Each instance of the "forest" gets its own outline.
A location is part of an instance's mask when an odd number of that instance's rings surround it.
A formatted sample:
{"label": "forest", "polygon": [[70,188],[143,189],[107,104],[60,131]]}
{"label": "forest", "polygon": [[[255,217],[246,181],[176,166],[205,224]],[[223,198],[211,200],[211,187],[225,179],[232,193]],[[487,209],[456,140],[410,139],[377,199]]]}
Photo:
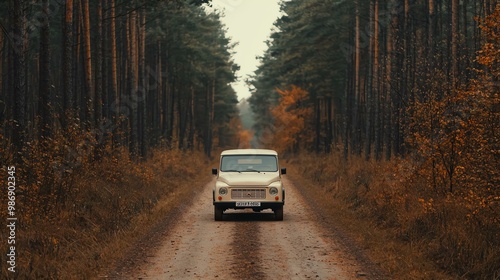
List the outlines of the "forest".
{"label": "forest", "polygon": [[[2,182],[7,182],[7,177],[16,178],[16,205],[21,223],[17,229],[24,237],[17,249],[24,256],[17,265],[22,272],[18,277],[37,278],[64,278],[63,269],[67,264],[50,265],[50,260],[75,259],[71,254],[81,252],[95,254],[87,241],[98,241],[90,236],[111,237],[124,229],[141,210],[150,209],[166,194],[171,194],[179,173],[190,174],[189,184],[200,176],[191,168],[201,168],[200,164],[214,155],[212,150],[228,146],[238,146],[240,124],[236,93],[229,84],[236,79],[237,64],[231,58],[233,44],[227,37],[218,12],[208,12],[205,8],[210,0],[137,1],[119,0],[10,0],[0,2],[0,160],[2,167]],[[50,227],[80,229],[81,235],[70,236],[68,232],[48,233]],[[54,250],[64,247],[70,257],[58,255]],[[79,240],[77,249],[68,249],[72,239]],[[70,212],[70,220],[55,221]],[[2,248],[8,244],[2,231]],[[2,196],[3,205],[7,205],[6,191]],[[194,159],[180,160],[182,154]],[[134,170],[133,174],[122,174],[126,170]],[[100,229],[88,227],[89,223]],[[69,266],[78,271],[77,265]],[[82,269],[89,264],[81,263]],[[2,217],[8,214],[2,210]]]}
{"label": "forest", "polygon": [[[380,220],[400,238],[429,245],[424,254],[461,278],[486,278],[498,272],[498,241],[500,205],[500,144],[498,135],[500,124],[500,6],[497,1],[439,0],[373,0],[365,1],[313,0],[307,1],[294,0],[281,2],[282,17],[276,21],[265,54],[260,57],[260,65],[250,83],[252,95],[248,100],[255,115],[255,136],[262,145],[274,147],[280,152],[296,159],[301,173],[324,188],[329,196],[340,197],[352,208],[373,219]],[[482,242],[470,242],[473,236]],[[399,183],[392,182],[392,175]]]}
{"label": "forest", "polygon": [[[247,81],[253,95],[243,103],[246,119],[240,118],[237,95],[231,85],[237,78],[238,66],[232,59],[234,45],[221,22],[222,13],[205,10],[211,0],[0,0],[0,142],[1,182],[7,182],[9,166],[16,166],[16,200],[24,241],[16,248],[26,256],[19,261],[20,278],[63,278],[72,274],[64,266],[91,277],[89,266],[101,268],[108,264],[101,262],[123,244],[114,244],[104,253],[97,249],[126,231],[142,214],[159,205],[162,198],[177,195],[181,184],[195,184],[208,179],[199,173],[223,148],[256,146],[276,149],[301,174],[323,188],[334,199],[343,199],[348,207],[394,231],[395,237],[411,244],[432,244],[423,254],[452,276],[471,279],[498,277],[500,226],[500,140],[500,4],[495,0],[281,0],[281,16],[277,19],[256,73]],[[190,182],[179,183],[179,173],[190,173]],[[0,249],[8,244],[2,231]],[[2,205],[7,205],[6,193],[2,193]],[[58,232],[49,231],[55,227],[65,229]],[[2,210],[0,217],[7,219],[7,213]]]}
{"label": "forest", "polygon": [[[162,146],[183,149],[203,149],[209,157],[214,143],[222,145],[233,140],[235,132],[229,125],[237,121],[236,94],[228,84],[234,80],[238,66],[231,60],[231,45],[216,13],[207,14],[200,5],[208,1],[67,1],[48,0],[44,1],[4,1],[1,14],[3,31],[0,40],[2,46],[1,67],[1,119],[3,140],[18,151],[36,142],[53,141],[59,135],[71,131],[87,134],[82,146],[99,154],[106,145],[127,147],[132,158],[147,158],[149,148]],[[73,161],[79,152],[70,150],[68,161]]]}

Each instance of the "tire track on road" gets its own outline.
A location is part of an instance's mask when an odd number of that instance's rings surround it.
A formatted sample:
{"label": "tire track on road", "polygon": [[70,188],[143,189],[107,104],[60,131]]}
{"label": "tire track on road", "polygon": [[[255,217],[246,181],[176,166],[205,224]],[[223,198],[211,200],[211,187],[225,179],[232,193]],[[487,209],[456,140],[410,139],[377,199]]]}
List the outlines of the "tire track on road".
{"label": "tire track on road", "polygon": [[314,211],[316,207],[311,207],[290,180],[284,179],[287,190],[287,200],[284,210],[284,221],[275,221],[273,212],[268,210],[258,213],[248,210],[229,210],[224,213],[222,221],[214,221],[214,210],[212,202],[212,182],[203,188],[194,201],[178,219],[173,229],[165,234],[161,247],[147,259],[146,265],[137,270],[131,279],[337,279],[360,279],[356,272],[363,270],[360,265],[338,238],[336,233],[325,228],[318,220]]}
{"label": "tire track on road", "polygon": [[260,249],[262,245],[260,238],[260,228],[257,221],[247,221],[245,222],[236,222],[233,232],[234,239],[231,245],[233,252],[234,259],[231,265],[232,274],[235,279],[264,279],[265,275],[262,271],[260,259]]}

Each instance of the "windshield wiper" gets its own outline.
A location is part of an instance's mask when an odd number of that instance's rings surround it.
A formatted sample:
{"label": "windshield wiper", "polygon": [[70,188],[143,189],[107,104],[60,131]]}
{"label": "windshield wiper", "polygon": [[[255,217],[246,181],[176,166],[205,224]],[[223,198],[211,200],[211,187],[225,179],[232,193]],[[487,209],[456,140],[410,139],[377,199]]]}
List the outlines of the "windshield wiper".
{"label": "windshield wiper", "polygon": [[260,171],[259,170],[251,169],[247,169],[244,171],[256,172],[260,173]]}
{"label": "windshield wiper", "polygon": [[229,170],[221,170],[224,172],[236,172],[241,173],[241,171],[233,169]]}

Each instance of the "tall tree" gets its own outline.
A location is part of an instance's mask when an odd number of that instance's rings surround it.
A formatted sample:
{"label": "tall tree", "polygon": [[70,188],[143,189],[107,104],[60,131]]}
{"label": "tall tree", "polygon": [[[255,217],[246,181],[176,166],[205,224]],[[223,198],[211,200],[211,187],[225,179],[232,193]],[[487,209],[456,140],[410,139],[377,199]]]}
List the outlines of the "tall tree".
{"label": "tall tree", "polygon": [[359,155],[361,152],[361,142],[360,112],[359,110],[360,106],[361,93],[360,86],[360,60],[361,56],[360,41],[361,40],[360,36],[361,31],[360,28],[360,7],[359,0],[355,0],[355,9],[354,46],[354,75],[353,100],[354,100],[352,109],[353,119],[353,142],[354,152]]}
{"label": "tall tree", "polygon": [[89,0],[81,0],[83,21],[83,31],[84,57],[83,61],[85,77],[85,91],[83,95],[82,102],[86,106],[81,110],[85,110],[85,114],[86,119],[83,121],[86,121],[90,127],[94,127],[95,121],[94,107],[95,97],[95,92],[92,72],[92,57],[90,17]]}
{"label": "tall tree", "polygon": [[103,76],[104,72],[103,61],[103,50],[104,46],[103,29],[103,1],[97,1],[96,16],[97,27],[96,28],[96,37],[95,60],[95,74],[94,105],[93,103],[94,108],[96,127],[102,121],[103,93]]}
{"label": "tall tree", "polygon": [[130,153],[133,158],[137,157],[138,133],[137,111],[138,103],[138,76],[137,59],[138,55],[137,48],[138,41],[137,40],[137,10],[132,10],[128,16],[127,21],[127,27],[128,63],[127,67],[128,71],[128,90],[126,98],[126,105],[129,111],[128,118],[129,122],[128,126],[130,131],[129,138],[129,147]]}
{"label": "tall tree", "polygon": [[458,21],[459,15],[459,0],[451,0],[451,27],[450,31],[451,41],[451,70],[452,84],[456,86],[459,72],[459,56],[458,52],[459,38],[460,34],[459,33],[459,25]]}
{"label": "tall tree", "polygon": [[[146,158],[149,147],[165,143],[171,147],[195,149],[207,142],[205,150],[209,154],[214,145],[231,145],[237,128],[236,94],[229,84],[234,81],[237,68],[231,58],[231,47],[218,13],[208,13],[201,5],[210,1],[138,1],[128,2],[109,0],[94,2],[87,0],[76,1],[65,0],[60,7],[48,0],[40,0],[35,12],[41,24],[26,30],[26,20],[31,20],[26,1],[8,1],[10,28],[6,37],[0,37],[0,44],[8,46],[0,59],[1,71],[6,64],[10,71],[3,71],[0,81],[1,95],[0,119],[3,137],[16,143],[20,152],[28,134],[36,145],[39,136],[51,142],[51,136],[66,138],[57,143],[76,137],[74,128],[79,126],[82,135],[93,135],[78,144],[77,154],[93,151],[101,151],[108,140],[115,139],[113,148],[121,145],[128,148],[133,158]],[[49,16],[61,18],[61,25],[47,20]],[[58,114],[59,107],[61,127],[51,119]],[[61,55],[51,56],[50,50],[61,51]],[[57,133],[60,127],[72,133]],[[89,153],[89,157],[95,160],[96,153]],[[8,16],[2,9],[1,17]],[[35,127],[41,134],[35,135]]]}
{"label": "tall tree", "polygon": [[119,113],[118,107],[120,103],[119,97],[118,82],[118,74],[117,67],[118,69],[117,55],[116,22],[116,15],[115,0],[109,0],[109,6],[110,12],[109,16],[110,28],[110,38],[111,66],[111,75],[110,82],[111,80],[110,98],[111,110],[113,110],[115,114],[113,116],[115,125],[118,121]]}
{"label": "tall tree", "polygon": [[26,8],[26,0],[10,0],[12,12],[11,15],[12,24],[11,37],[13,39],[11,53],[13,58],[12,67],[13,89],[14,103],[12,117],[13,115],[12,141],[19,151],[21,150],[24,144],[26,128],[26,120],[25,103],[27,91],[26,88],[26,58],[25,51],[26,29],[26,18],[25,14]]}
{"label": "tall tree", "polygon": [[63,36],[62,71],[62,88],[63,102],[61,118],[61,122],[64,128],[66,128],[68,123],[67,123],[69,118],[73,117],[73,114],[69,113],[73,111],[73,103],[75,99],[73,95],[73,70],[72,66],[73,62],[73,0],[66,0],[65,3],[64,17],[63,32]]}
{"label": "tall tree", "polygon": [[138,110],[138,138],[140,150],[140,155],[142,159],[146,158],[147,154],[147,148],[149,144],[148,130],[146,126],[147,112],[147,94],[149,90],[149,84],[146,80],[146,14],[144,10],[139,10],[138,31],[138,67],[139,73],[138,77],[140,86]]}
{"label": "tall tree", "polygon": [[44,22],[40,28],[40,48],[39,71],[39,97],[40,119],[40,137],[46,139],[51,136],[52,124],[52,108],[53,110],[51,93],[50,72],[51,71],[50,64],[50,24],[49,2],[48,0],[44,0],[41,5],[42,9],[41,13],[44,18]]}

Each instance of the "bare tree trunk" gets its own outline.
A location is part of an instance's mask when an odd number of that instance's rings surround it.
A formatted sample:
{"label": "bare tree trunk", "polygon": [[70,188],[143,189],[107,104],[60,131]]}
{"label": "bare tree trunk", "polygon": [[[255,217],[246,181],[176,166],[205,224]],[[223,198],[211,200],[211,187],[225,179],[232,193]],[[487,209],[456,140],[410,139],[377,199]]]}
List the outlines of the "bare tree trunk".
{"label": "bare tree trunk", "polygon": [[378,23],[375,20],[375,0],[370,0],[369,19],[370,37],[369,48],[368,71],[368,79],[367,83],[366,92],[367,96],[365,104],[366,117],[365,130],[364,154],[365,160],[369,160],[371,155],[372,133],[372,125],[373,121],[372,115],[373,109],[373,105],[374,67],[375,63],[374,58],[375,32],[375,27]]}
{"label": "bare tree trunk", "polygon": [[[174,78],[177,71],[175,67],[172,71],[172,77],[167,75],[167,81],[165,82],[166,88],[164,92],[165,97],[167,101],[166,116],[165,118],[166,122],[166,135],[167,145],[172,148],[173,142],[174,127],[175,119],[175,104],[179,97],[175,95],[175,90],[177,86],[176,84],[177,82],[175,78]],[[168,65],[166,65],[164,69],[168,69]]]}
{"label": "bare tree trunk", "polygon": [[394,68],[394,64],[396,59],[395,42],[395,38],[397,30],[397,14],[395,13],[395,9],[397,4],[395,0],[390,0],[388,4],[389,4],[389,9],[391,13],[391,20],[390,27],[387,33],[386,49],[387,53],[386,80],[386,88],[384,109],[385,119],[385,156],[386,160],[390,160],[392,155],[393,133],[393,107],[392,105],[394,85],[395,85]]}
{"label": "bare tree trunk", "polygon": [[113,109],[115,114],[114,119],[115,124],[118,124],[118,120],[120,112],[118,110],[120,102],[119,96],[118,85],[117,62],[117,55],[116,32],[116,21],[115,0],[110,0],[110,35],[111,45],[110,49],[111,53],[111,90],[110,95],[112,99],[111,105]]}
{"label": "bare tree trunk", "polygon": [[5,135],[5,131],[3,131],[5,121],[6,117],[5,112],[6,114],[6,100],[7,96],[6,91],[4,87],[3,80],[4,54],[6,47],[4,44],[4,32],[0,32],[0,125],[0,133],[4,135]]}
{"label": "bare tree trunk", "polygon": [[61,122],[63,129],[67,129],[68,121],[73,117],[72,112],[72,106],[74,101],[73,90],[73,71],[72,67],[73,61],[73,0],[66,0],[65,6],[65,10],[63,32],[63,53],[62,62],[63,60],[62,81],[63,107],[61,117]]}
{"label": "bare tree trunk", "polygon": [[195,123],[195,90],[193,85],[192,84],[190,89],[189,108],[189,116],[188,114],[189,122],[189,128],[187,148],[190,150],[193,150],[194,146]]}
{"label": "bare tree trunk", "polygon": [[[344,112],[343,119],[343,152],[344,160],[348,161],[349,155],[349,149],[350,131],[352,124],[351,120],[352,120],[351,116],[352,104],[352,79],[350,79],[351,75],[352,68],[349,64],[346,68],[346,72],[347,82],[345,86],[344,102],[343,107],[343,114]],[[349,61],[352,62],[352,56],[350,53]]]}
{"label": "bare tree trunk", "polygon": [[382,139],[381,134],[383,130],[381,125],[380,106],[380,92],[379,61],[379,0],[374,0],[374,31],[373,36],[374,40],[373,45],[373,91],[372,95],[374,96],[374,150],[376,160],[381,160],[382,144]]}
{"label": "bare tree trunk", "polygon": [[97,13],[96,48],[96,53],[95,62],[96,60],[95,69],[95,97],[94,101],[95,119],[95,125],[97,126],[102,121],[103,95],[103,48],[104,44],[103,35],[103,12],[102,1],[97,1]]}
{"label": "bare tree trunk", "polygon": [[452,80],[452,85],[455,87],[459,78],[458,75],[459,71],[458,67],[459,59],[458,48],[459,26],[458,22],[459,10],[459,0],[452,0],[451,3],[451,48]]}
{"label": "bare tree trunk", "polygon": [[466,65],[462,65],[462,69],[463,74],[462,76],[466,81],[470,80],[470,71],[467,70],[469,70],[471,65],[470,66],[471,58],[472,58],[474,54],[470,52],[468,32],[468,20],[467,16],[468,12],[468,0],[463,0],[463,4],[462,31],[462,38],[466,38],[464,40],[460,40],[459,44],[462,46],[464,57],[468,57],[462,62]]}
{"label": "bare tree trunk", "polygon": [[75,110],[75,116],[78,116],[80,123],[84,122],[86,117],[85,110],[85,93],[83,89],[84,85],[82,76],[84,76],[83,71],[84,73],[83,64],[82,46],[83,14],[82,1],[75,2],[77,23],[76,26],[76,43],[74,47],[74,56],[75,60],[73,64],[74,72],[74,80],[73,90],[75,98],[75,101],[73,105]]}
{"label": "bare tree trunk", "polygon": [[128,98],[129,116],[129,127],[130,131],[129,148],[131,157],[135,159],[137,155],[137,137],[138,139],[137,130],[137,92],[138,88],[137,65],[137,33],[136,29],[137,25],[137,13],[134,9],[129,15],[128,29],[129,33],[129,43],[128,41],[129,48],[128,59],[129,63],[128,67],[129,75],[128,79],[129,83],[129,94]]}
{"label": "bare tree trunk", "polygon": [[[181,94],[188,91],[187,87],[184,83],[181,85],[179,85],[179,92],[177,100],[178,130],[178,147],[181,151],[185,149],[185,141],[186,127],[189,108],[188,110],[188,102],[186,94]],[[183,75],[189,76],[184,73]],[[186,71],[181,71],[184,72]]]}
{"label": "bare tree trunk", "polygon": [[321,111],[320,100],[316,95],[316,98],[314,98],[314,108],[313,106],[314,113],[314,117],[315,137],[315,152],[318,153],[322,150],[320,149],[321,143]]}
{"label": "bare tree trunk", "polygon": [[326,106],[326,110],[325,110],[327,115],[326,126],[326,133],[325,150],[326,154],[331,152],[331,148],[333,141],[334,136],[333,131],[334,126],[333,123],[333,114],[334,112],[332,98],[331,96],[327,97],[327,98],[325,106]]}
{"label": "bare tree trunk", "polygon": [[212,80],[211,86],[207,91],[206,102],[207,124],[205,136],[205,154],[209,157],[211,157],[212,141],[213,128],[214,106],[214,101],[216,81],[215,82],[216,72],[215,65],[212,67],[214,67],[213,72],[214,70],[214,76]]}
{"label": "bare tree trunk", "polygon": [[12,141],[17,149],[17,151],[21,151],[25,141],[26,123],[25,99],[27,91],[26,86],[26,58],[25,54],[26,18],[25,16],[26,0],[12,0],[12,18],[13,22],[12,26],[13,48],[13,91],[12,93],[14,97],[13,115],[14,125],[12,129]]}
{"label": "bare tree trunk", "polygon": [[[102,110],[103,118],[109,123],[111,119],[111,107],[112,101],[110,93],[111,87],[111,62],[110,55],[111,51],[110,42],[110,20],[109,16],[110,8],[108,0],[104,0],[102,6],[103,12],[102,19],[102,34],[103,38],[102,49],[103,58],[102,75],[103,84],[102,99]],[[108,126],[108,128],[105,135],[109,138],[111,134],[112,127]]]}
{"label": "bare tree trunk", "polygon": [[94,91],[92,69],[91,43],[90,17],[89,4],[89,0],[82,0],[83,8],[83,14],[84,26],[83,30],[84,34],[84,45],[85,49],[84,53],[85,57],[84,59],[85,77],[85,87],[86,95],[85,99],[86,103],[86,111],[88,119],[86,120],[90,125],[91,128],[94,127],[95,122],[94,109],[94,99],[95,101]]}
{"label": "bare tree trunk", "polygon": [[352,143],[353,149],[356,155],[360,155],[361,151],[361,144],[360,111],[360,99],[361,95],[360,86],[360,19],[359,0],[355,0],[355,54],[354,85],[354,91],[352,112],[353,120],[353,139]]}
{"label": "bare tree trunk", "polygon": [[[162,62],[161,41],[157,39],[156,70],[156,75],[155,79],[156,89],[155,93],[153,97],[150,101],[150,108],[152,115],[152,121],[154,129],[154,139],[153,143],[157,146],[161,134],[164,130],[162,125],[167,122],[165,119],[162,123],[162,117],[167,115],[162,113],[166,111],[166,98],[163,97],[163,83],[162,70],[163,72]],[[162,105],[160,110],[159,104]]]}
{"label": "bare tree trunk", "polygon": [[139,54],[138,58],[139,60],[138,64],[139,68],[139,80],[141,84],[141,90],[140,97],[138,112],[138,126],[140,149],[140,154],[142,159],[145,159],[147,155],[148,139],[146,123],[147,114],[146,109],[146,97],[149,91],[148,88],[148,84],[150,84],[146,82],[146,75],[145,71],[146,57],[145,58],[146,50],[146,13],[144,9],[139,12],[139,28],[138,26],[139,34]]}
{"label": "bare tree trunk", "polygon": [[40,121],[40,139],[48,139],[52,133],[52,123],[51,110],[53,106],[52,102],[50,80],[50,31],[49,27],[50,17],[48,9],[49,9],[49,0],[45,0],[42,4],[42,13],[45,18],[45,23],[40,28],[40,38],[39,71],[39,99]]}
{"label": "bare tree trunk", "polygon": [[436,15],[435,14],[435,0],[428,0],[429,11],[428,22],[429,27],[428,30],[428,35],[429,55],[429,60],[431,63],[434,59],[434,53],[435,31],[436,29],[435,24],[436,26],[435,19]]}

